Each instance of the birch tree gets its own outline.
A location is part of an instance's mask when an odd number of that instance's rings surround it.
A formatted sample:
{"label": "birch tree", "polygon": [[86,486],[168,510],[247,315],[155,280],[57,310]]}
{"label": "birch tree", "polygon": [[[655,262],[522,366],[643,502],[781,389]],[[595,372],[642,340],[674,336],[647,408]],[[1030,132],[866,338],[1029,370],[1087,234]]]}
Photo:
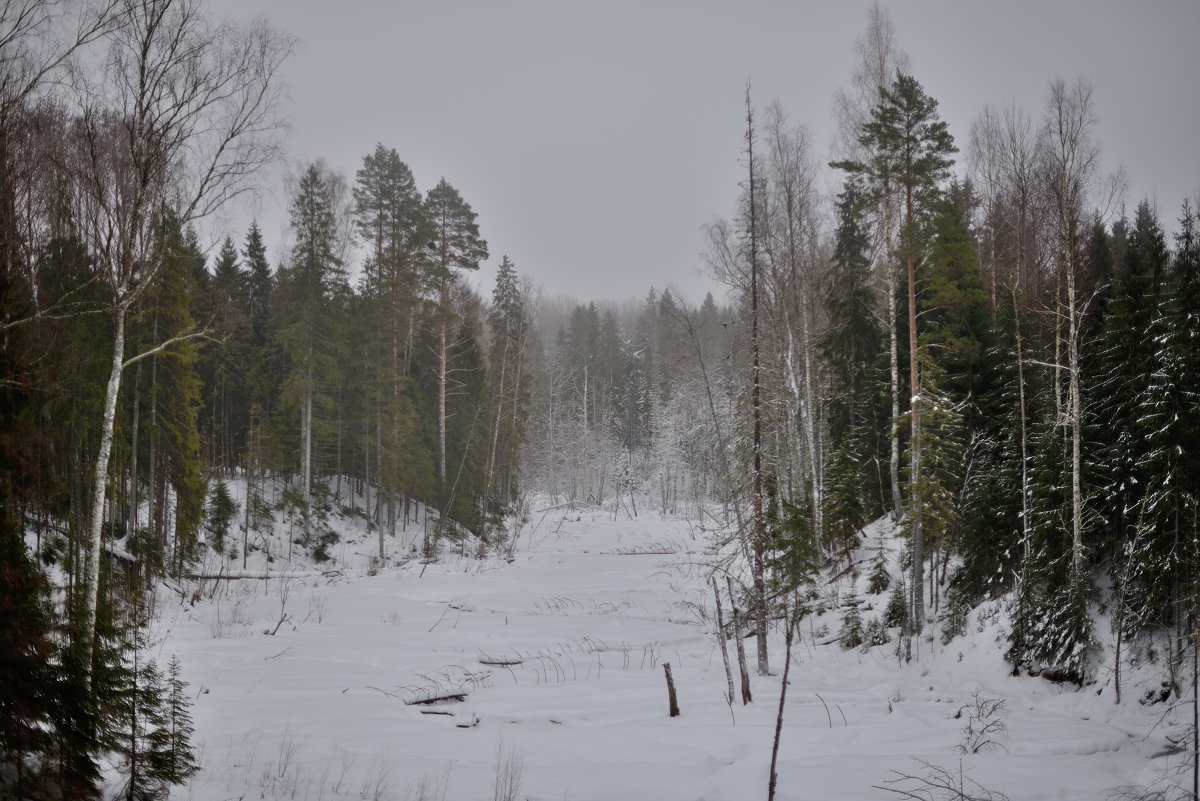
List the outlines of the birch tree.
{"label": "birch tree", "polygon": [[231,198],[251,189],[257,168],[278,156],[277,135],[279,131],[277,72],[292,43],[260,19],[243,28],[208,21],[194,0],[121,0],[122,23],[107,36],[104,65],[91,76],[80,76],[75,84],[78,112],[63,158],[74,185],[80,231],[94,259],[96,274],[109,296],[108,312],[114,326],[114,343],[106,389],[102,427],[95,463],[83,598],[83,628],[88,654],[96,616],[102,531],[117,401],[124,369],[168,347],[190,332],[174,332],[150,349],[129,357],[125,352],[125,320],[153,280],[164,254],[156,251],[153,223],[162,208],[172,208],[182,227],[211,213]]}
{"label": "birch tree", "polygon": [[816,211],[815,168],[807,128],[789,125],[780,105],[776,102],[768,108],[766,133],[768,176],[766,189],[771,201],[768,229],[767,251],[776,275],[776,286],[786,295],[778,299],[784,351],[782,355],[786,380],[797,405],[805,456],[803,463],[809,486],[813,533],[818,551],[822,544],[823,476],[822,448],[819,443],[821,423],[815,350],[816,338],[817,285],[815,257],[817,233],[815,223]]}
{"label": "birch tree", "polygon": [[1097,123],[1091,83],[1080,76],[1070,83],[1061,78],[1052,81],[1048,90],[1044,120],[1045,139],[1044,156],[1056,225],[1056,259],[1059,284],[1065,292],[1065,303],[1057,310],[1055,378],[1055,398],[1058,403],[1061,390],[1058,377],[1062,370],[1059,354],[1062,326],[1066,326],[1066,350],[1067,398],[1059,421],[1068,429],[1070,439],[1071,565],[1076,579],[1083,568],[1084,552],[1083,533],[1084,502],[1081,484],[1082,407],[1080,365],[1080,334],[1084,305],[1079,296],[1079,228],[1088,189],[1099,169],[1100,149],[1092,134]]}

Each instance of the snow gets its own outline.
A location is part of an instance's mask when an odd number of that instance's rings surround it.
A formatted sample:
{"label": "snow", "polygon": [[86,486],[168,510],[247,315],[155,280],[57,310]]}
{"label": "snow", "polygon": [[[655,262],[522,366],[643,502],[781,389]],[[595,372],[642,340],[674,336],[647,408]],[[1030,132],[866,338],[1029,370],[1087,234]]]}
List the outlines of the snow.
{"label": "snow", "polygon": [[[519,799],[737,799],[765,797],[780,678],[752,676],[755,704],[727,706],[722,661],[713,636],[712,601],[704,570],[706,538],[688,521],[571,509],[536,514],[522,532],[512,562],[443,553],[435,564],[408,557],[421,527],[388,541],[389,565],[371,567],[376,540],[359,521],[336,523],[347,532],[331,566],[258,562],[241,580],[203,581],[195,603],[165,593],[160,615],[161,652],[180,654],[194,700],[195,744],[204,769],[171,797],[215,801],[230,799],[492,799],[498,761],[523,760]],[[913,664],[899,664],[893,643],[862,652],[831,644],[841,623],[838,611],[803,619],[795,646],[780,755],[779,799],[875,799],[893,796],[877,787],[899,772],[923,772],[915,758],[959,773],[1014,800],[1103,798],[1107,789],[1160,778],[1170,720],[1155,728],[1166,707],[1138,704],[1139,689],[1129,686],[1119,707],[1104,679],[1079,691],[1037,679],[1012,677],[1003,661],[1004,614],[973,612],[967,634],[943,646],[940,637],[921,641]],[[1007,732],[992,751],[963,755],[958,748],[973,695],[1005,699]],[[669,719],[662,662],[671,663],[683,715]],[[859,579],[864,622],[880,612],[887,597],[865,595]],[[771,668],[783,673],[783,636],[778,630],[771,639]],[[412,703],[448,692],[466,693],[464,702]],[[480,659],[521,664],[483,665]]]}

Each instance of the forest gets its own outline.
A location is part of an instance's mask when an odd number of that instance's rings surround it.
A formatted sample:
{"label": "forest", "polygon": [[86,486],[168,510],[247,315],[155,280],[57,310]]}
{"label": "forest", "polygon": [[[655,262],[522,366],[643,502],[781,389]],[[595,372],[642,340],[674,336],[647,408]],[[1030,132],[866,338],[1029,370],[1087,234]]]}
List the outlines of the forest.
{"label": "forest", "polygon": [[[846,89],[837,97],[838,157],[829,162],[778,102],[760,107],[747,84],[737,214],[704,227],[705,268],[728,292],[693,305],[676,290],[655,287],[637,304],[547,297],[503,254],[490,297],[475,291],[466,278],[492,257],[470,203],[446,178],[420,185],[396,148],[380,143],[349,177],[318,161],[297,166],[288,191],[289,244],[276,265],[253,219],[206,249],[198,232],[284,154],[285,100],[277,76],[294,43],[262,19],[242,26],[211,19],[196,0],[10,1],[0,11],[0,628],[0,787],[18,797],[97,797],[102,757],[121,764],[129,799],[160,798],[198,769],[180,668],[147,661],[142,634],[164,586],[186,597],[204,553],[245,568],[258,530],[286,519],[294,546],[319,565],[338,541],[332,511],[365,521],[385,564],[385,544],[430,509],[418,559],[434,560],[447,549],[483,556],[505,548],[509,520],[529,515],[535,500],[691,518],[710,535],[719,571],[744,575],[741,602],[756,641],[758,672],[768,674],[767,636],[811,602],[814,576],[849,568],[869,522],[888,517],[904,538],[903,579],[890,586],[882,561],[869,568],[892,597],[886,620],[906,661],[931,637],[955,637],[979,603],[1003,600],[1012,618],[1005,657],[1012,671],[1084,687],[1097,667],[1096,620],[1112,626],[1118,702],[1123,649],[1151,642],[1159,652],[1165,698],[1195,700],[1200,634],[1200,214],[1191,201],[1168,213],[1146,199],[1126,206],[1123,174],[1104,172],[1092,83],[1085,77],[1048,77],[1043,108],[984,105],[967,132],[951,132],[898,45],[887,13],[874,8]],[[230,496],[232,480],[246,484],[244,504]]]}

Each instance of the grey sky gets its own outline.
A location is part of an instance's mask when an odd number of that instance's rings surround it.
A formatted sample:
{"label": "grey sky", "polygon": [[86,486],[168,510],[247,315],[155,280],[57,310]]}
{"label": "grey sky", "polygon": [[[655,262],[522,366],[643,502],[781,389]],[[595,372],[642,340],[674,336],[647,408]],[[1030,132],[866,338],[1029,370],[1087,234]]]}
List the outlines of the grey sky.
{"label": "grey sky", "polygon": [[[704,222],[731,214],[742,174],[743,88],[750,79],[756,107],[778,98],[793,121],[809,125],[822,160],[829,154],[833,93],[850,80],[854,41],[865,29],[870,2],[507,2],[483,0],[420,3],[310,0],[213,0],[214,10],[237,18],[261,13],[301,41],[286,71],[293,131],[287,146],[292,164],[322,157],[349,179],[378,141],[397,150],[425,191],[444,175],[473,206],[493,256],[474,283],[490,293],[492,268],[505,253],[550,294],[570,293],[581,299],[641,297],[653,286],[676,285],[693,301],[713,285],[700,274]],[[1144,195],[1156,199],[1168,230],[1173,228],[1183,197],[1200,191],[1200,1],[1148,2],[920,2],[888,3],[900,46],[910,54],[915,75],[936,100],[961,149],[982,105],[1018,101],[1038,120],[1049,79],[1084,74],[1093,80],[1106,170],[1123,163],[1130,174],[1129,210]],[[277,175],[258,213],[274,255],[286,227],[286,198]]]}

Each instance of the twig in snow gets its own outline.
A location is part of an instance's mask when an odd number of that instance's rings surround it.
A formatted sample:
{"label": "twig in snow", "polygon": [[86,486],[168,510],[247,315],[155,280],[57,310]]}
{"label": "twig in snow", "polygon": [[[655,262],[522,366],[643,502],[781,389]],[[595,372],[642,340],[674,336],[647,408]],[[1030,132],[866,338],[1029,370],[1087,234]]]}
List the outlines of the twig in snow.
{"label": "twig in snow", "polygon": [[271,656],[265,657],[264,661],[272,660],[276,658],[284,655],[290,652],[294,647],[295,643],[293,643],[282,651]]}
{"label": "twig in snow", "polygon": [[830,712],[828,706],[822,697],[818,693],[814,693],[822,703],[825,708],[827,715],[830,730],[832,727],[832,721]]}

